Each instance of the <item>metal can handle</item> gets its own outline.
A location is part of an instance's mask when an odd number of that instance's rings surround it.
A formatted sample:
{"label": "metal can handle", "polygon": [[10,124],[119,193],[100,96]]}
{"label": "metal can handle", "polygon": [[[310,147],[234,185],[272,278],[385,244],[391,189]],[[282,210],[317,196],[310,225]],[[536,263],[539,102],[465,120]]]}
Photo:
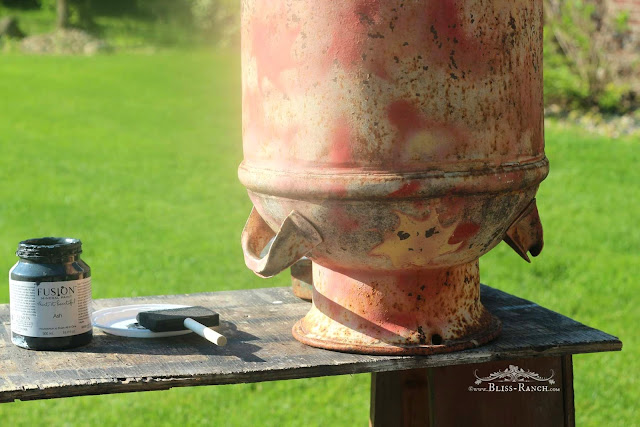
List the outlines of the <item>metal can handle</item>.
{"label": "metal can handle", "polygon": [[543,236],[543,230],[538,211],[535,197],[507,230],[503,239],[507,244],[527,262],[531,262],[527,252],[531,253],[534,257],[540,254],[543,248],[544,243]]}
{"label": "metal can handle", "polygon": [[279,230],[276,234],[264,220],[254,207],[251,212],[242,233],[241,242],[246,266],[260,277],[272,277],[293,264],[308,253],[324,240],[312,224],[296,211],[292,211],[284,220]]}

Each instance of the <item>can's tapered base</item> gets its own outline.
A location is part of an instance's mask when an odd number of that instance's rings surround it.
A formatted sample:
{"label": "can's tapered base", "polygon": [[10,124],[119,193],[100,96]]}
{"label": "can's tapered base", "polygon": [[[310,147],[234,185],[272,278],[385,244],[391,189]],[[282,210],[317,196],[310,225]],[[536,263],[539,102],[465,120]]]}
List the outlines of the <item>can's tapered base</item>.
{"label": "can's tapered base", "polygon": [[427,269],[397,272],[351,271],[335,271],[313,263],[314,279],[314,290],[312,307],[308,314],[294,325],[292,332],[296,339],[310,346],[346,352],[369,354],[411,354],[420,355],[450,352],[479,346],[497,337],[501,330],[501,322],[481,305],[478,263],[474,262],[443,269]]}
{"label": "can's tapered base", "polygon": [[290,270],[292,278],[292,291],[294,295],[306,301],[311,301],[313,293],[312,265],[312,261],[305,257],[291,266]]}

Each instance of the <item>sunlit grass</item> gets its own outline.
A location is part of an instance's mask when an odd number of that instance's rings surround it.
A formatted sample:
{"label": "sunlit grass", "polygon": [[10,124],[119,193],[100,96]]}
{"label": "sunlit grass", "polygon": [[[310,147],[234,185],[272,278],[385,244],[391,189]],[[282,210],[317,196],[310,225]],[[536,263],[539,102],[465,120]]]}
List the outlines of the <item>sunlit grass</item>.
{"label": "sunlit grass", "polygon": [[[264,282],[245,269],[239,244],[239,234],[252,206],[235,174],[241,158],[239,63],[237,53],[167,52],[149,56],[120,54],[88,58],[4,56],[0,62],[0,271],[8,271],[16,259],[13,254],[20,239],[48,235],[68,235],[84,240],[84,257],[93,269],[94,298],[195,292],[288,285],[286,276]],[[628,139],[615,140],[589,135],[574,127],[565,131],[552,123],[547,128],[547,149],[552,172],[539,191],[538,204],[546,235],[546,248],[529,266],[502,244],[481,260],[483,282],[534,301],[590,325],[619,336],[625,344],[624,352],[575,357],[576,405],[578,425],[634,425],[640,417],[637,410],[638,393],[638,274],[640,239],[639,217],[640,141]],[[46,425],[367,425],[368,375],[257,384],[179,389],[168,391],[0,404],[0,424],[21,426]],[[8,303],[8,286],[0,287],[0,303]]]}

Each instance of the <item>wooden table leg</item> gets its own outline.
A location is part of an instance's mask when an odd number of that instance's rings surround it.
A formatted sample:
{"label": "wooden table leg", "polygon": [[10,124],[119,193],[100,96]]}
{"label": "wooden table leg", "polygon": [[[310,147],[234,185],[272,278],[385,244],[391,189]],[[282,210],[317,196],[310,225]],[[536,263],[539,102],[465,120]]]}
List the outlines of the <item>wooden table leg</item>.
{"label": "wooden table leg", "polygon": [[402,371],[372,373],[371,388],[370,426],[377,427],[408,427],[429,426],[429,414],[430,416],[428,369],[418,369]]}
{"label": "wooden table leg", "polygon": [[564,409],[565,419],[565,427],[575,427],[575,412],[574,399],[573,376],[572,354],[562,356],[563,378]]}
{"label": "wooden table leg", "polygon": [[[372,373],[371,389],[370,425],[374,427],[420,426],[439,427],[466,425],[499,427],[504,426],[575,426],[572,357],[568,356],[506,360],[475,364],[391,372]],[[491,381],[481,381],[476,377],[487,378],[496,373],[517,369],[524,373],[520,380],[512,381],[500,376]],[[551,381],[539,381],[540,377],[549,378]]]}

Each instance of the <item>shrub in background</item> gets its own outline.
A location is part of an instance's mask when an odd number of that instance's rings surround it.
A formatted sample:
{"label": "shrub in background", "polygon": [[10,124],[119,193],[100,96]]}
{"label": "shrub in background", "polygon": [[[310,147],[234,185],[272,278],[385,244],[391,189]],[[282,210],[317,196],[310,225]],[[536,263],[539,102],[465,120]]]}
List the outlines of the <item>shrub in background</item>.
{"label": "shrub in background", "polygon": [[634,47],[629,41],[628,14],[614,15],[609,11],[605,0],[545,0],[545,24],[544,45],[545,75],[545,104],[559,104],[564,107],[586,109],[595,107],[606,112],[624,113],[639,107],[636,92],[640,79]]}
{"label": "shrub in background", "polygon": [[202,34],[209,39],[217,40],[221,45],[229,45],[236,44],[239,40],[239,27],[240,23],[239,16],[239,6],[235,0],[192,0],[191,10],[195,24]]}

